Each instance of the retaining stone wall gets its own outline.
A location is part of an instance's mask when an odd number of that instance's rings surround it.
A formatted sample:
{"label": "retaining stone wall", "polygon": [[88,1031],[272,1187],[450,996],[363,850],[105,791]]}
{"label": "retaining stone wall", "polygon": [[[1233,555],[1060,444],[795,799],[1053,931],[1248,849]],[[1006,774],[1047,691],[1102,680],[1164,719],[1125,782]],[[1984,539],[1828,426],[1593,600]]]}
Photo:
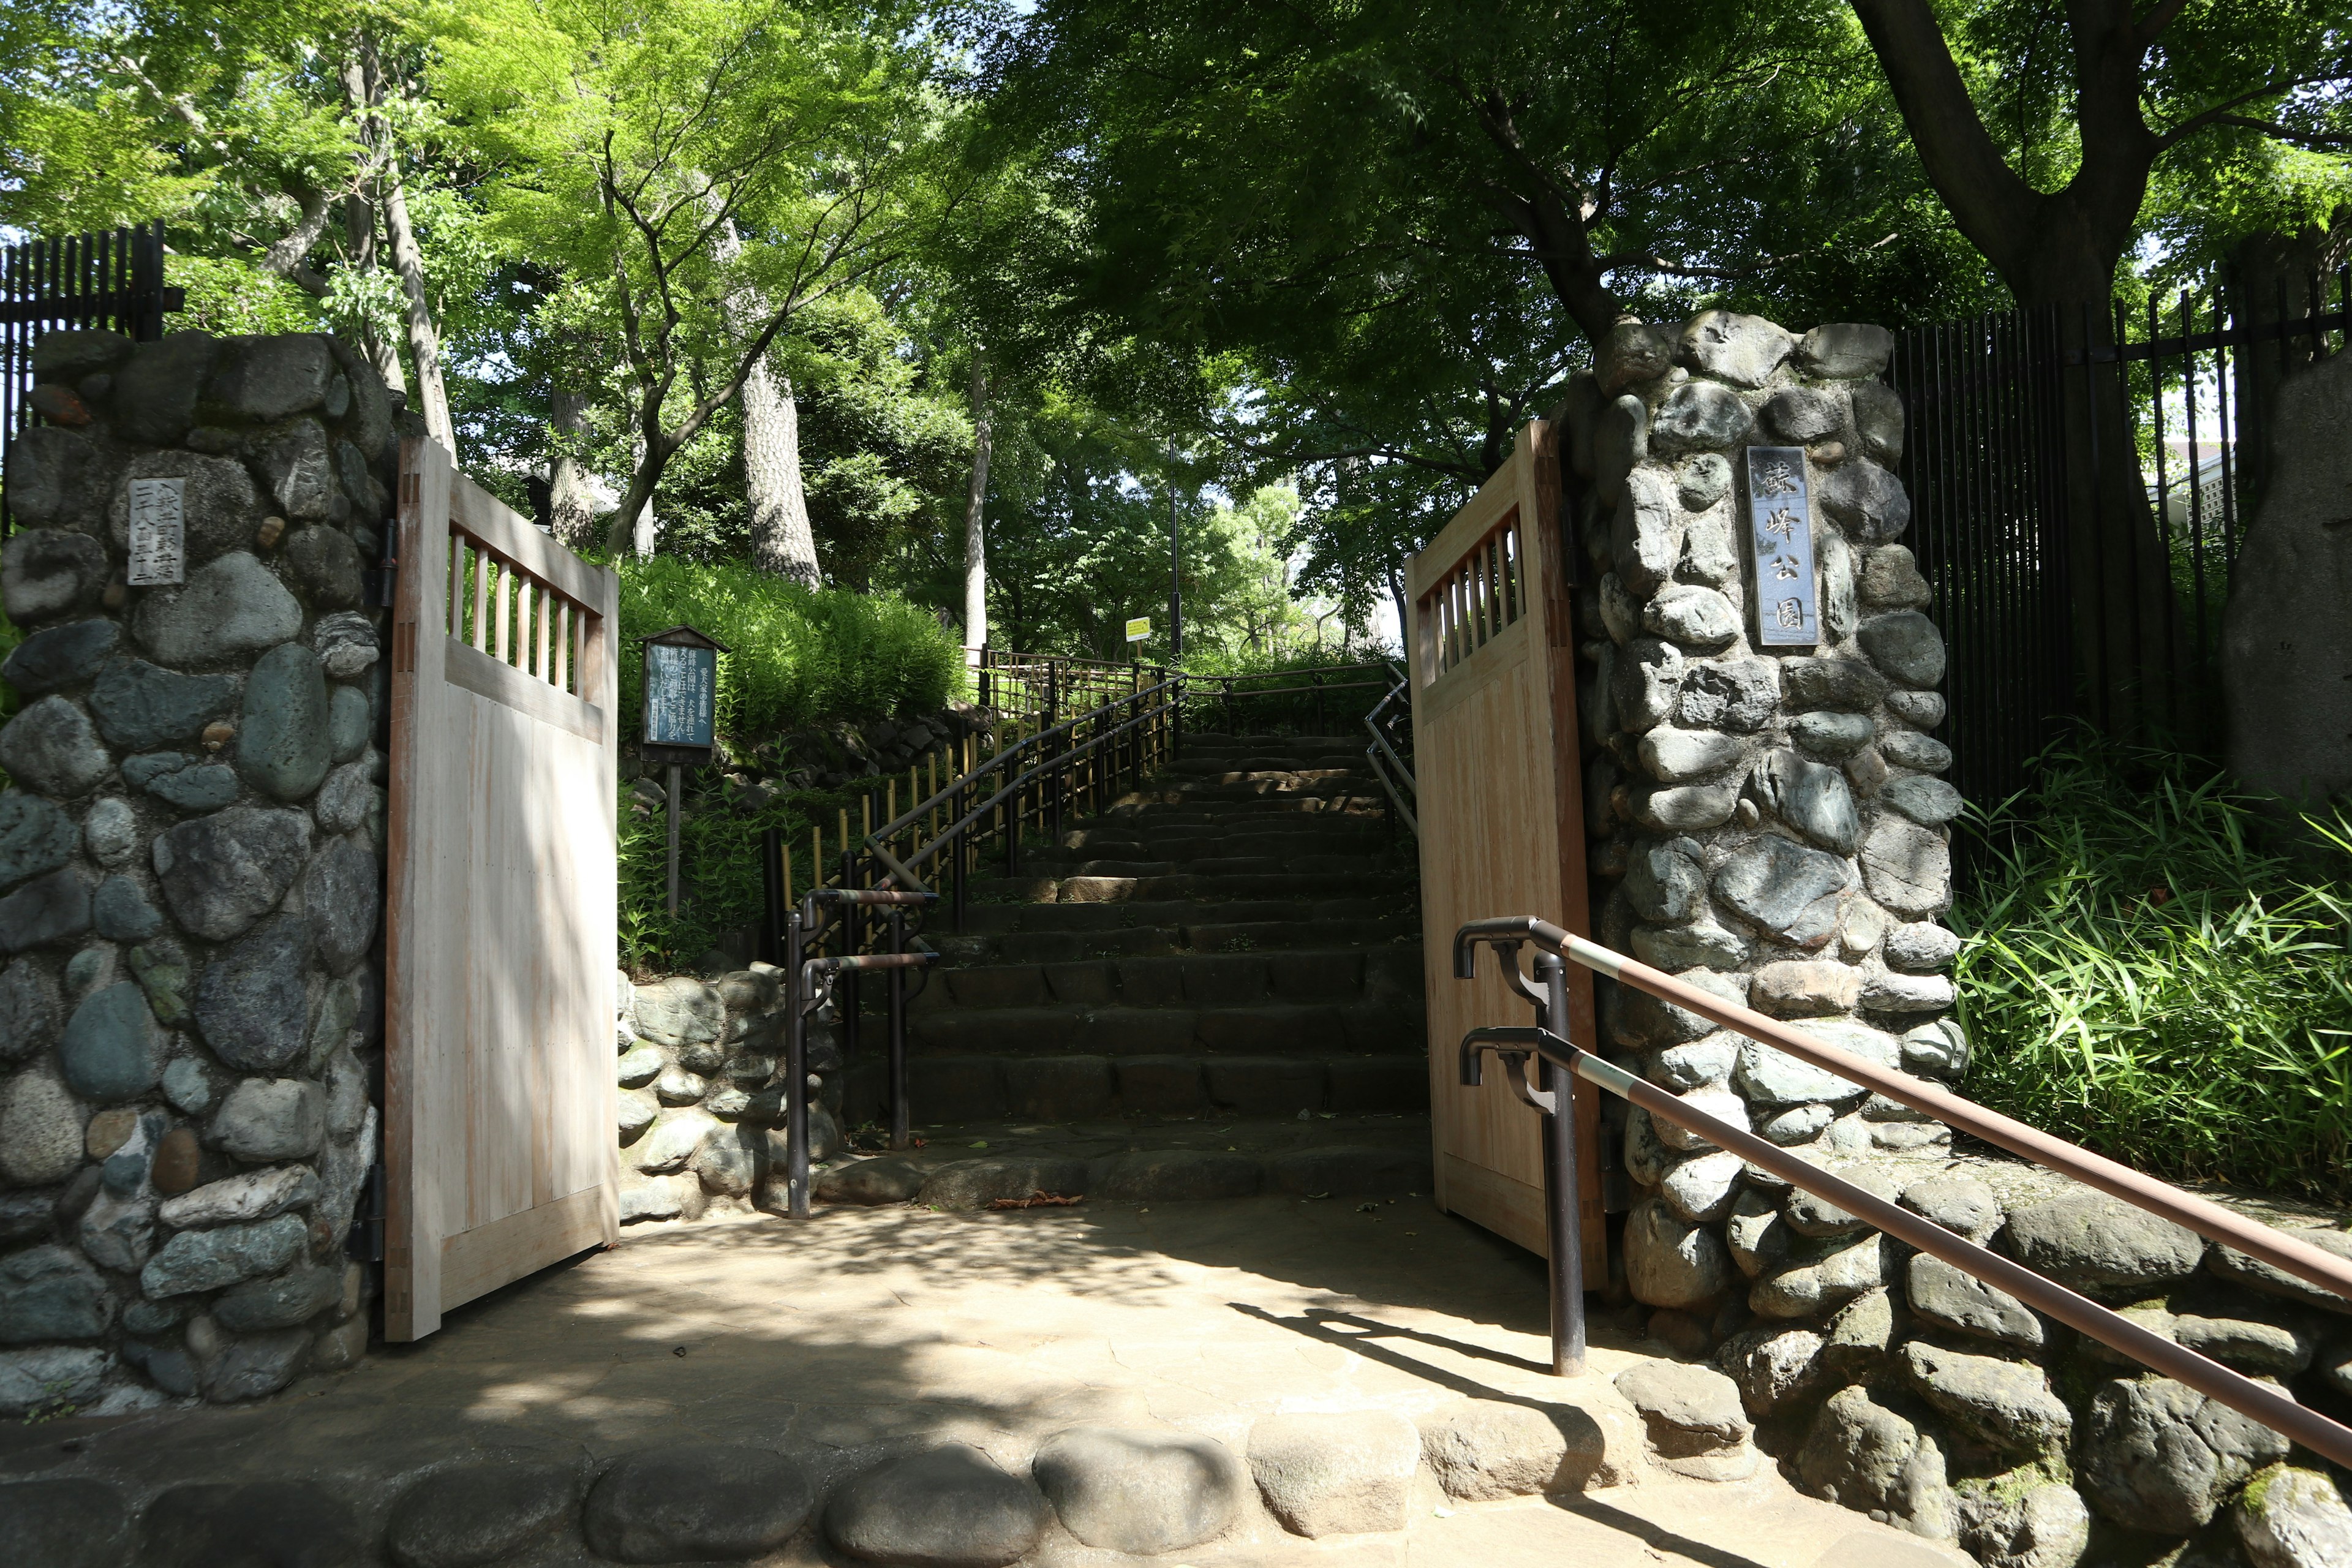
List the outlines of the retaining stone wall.
{"label": "retaining stone wall", "polygon": [[[1583,624],[1607,629],[1581,648],[1588,827],[1601,940],[1715,994],[1785,1019],[1862,1057],[1934,1080],[1962,1080],[1969,1045],[1952,1020],[1949,826],[1961,805],[1939,741],[1945,652],[1906,532],[1901,405],[1879,380],[1892,339],[1871,325],[1826,325],[1799,337],[1760,319],[1709,310],[1678,329],[1625,324],[1562,409],[1594,586],[1582,593]],[[2288,1447],[2273,1433],[2135,1365],[1724,1152],[1633,1111],[1618,1134],[1632,1191],[1622,1258],[1651,1335],[1727,1371],[1765,1444],[1807,1489],[2006,1565],[2072,1565],[2098,1534],[2105,1551],[2159,1548],[2196,1533],[2212,1562],[2233,1561],[2235,1537],[2222,1510]],[[1617,1060],[1691,1102],[2131,1313],[2151,1328],[2342,1412],[2352,1398],[2352,1307],[2080,1186],[2005,1162],[1952,1156],[1949,1131],[1895,1103],[1629,988],[1604,985],[1601,1016]],[[1748,445],[1805,447],[1818,574],[1819,646],[1784,650],[1759,647],[1742,472]],[[2313,1237],[2352,1257],[2352,1235],[2322,1226]]]}
{"label": "retaining stone wall", "polygon": [[[622,1157],[620,1220],[695,1219],[712,1210],[744,1212],[754,1206],[782,1210],[789,1142],[786,1133],[782,971],[756,963],[712,980],[673,974],[639,986],[619,975],[616,1026]],[[828,1160],[842,1145],[843,1059],[832,1025],[813,1018],[808,1040],[811,1161]]]}
{"label": "retaining stone wall", "polygon": [[[376,1150],[381,1074],[384,673],[377,657],[382,612],[363,606],[362,564],[380,556],[398,458],[394,403],[371,370],[328,336],[217,339],[192,332],[137,345],[107,331],[51,331],[35,348],[33,405],[51,423],[13,439],[6,469],[16,531],[0,552],[0,595],[25,639],[0,668],[23,706],[0,733],[0,1412],[135,1410],[179,1396],[233,1402],[275,1392],[305,1368],[349,1365],[367,1345],[368,1273],[345,1258],[345,1238]],[[185,480],[185,585],[125,586],[129,481],[159,476]]]}

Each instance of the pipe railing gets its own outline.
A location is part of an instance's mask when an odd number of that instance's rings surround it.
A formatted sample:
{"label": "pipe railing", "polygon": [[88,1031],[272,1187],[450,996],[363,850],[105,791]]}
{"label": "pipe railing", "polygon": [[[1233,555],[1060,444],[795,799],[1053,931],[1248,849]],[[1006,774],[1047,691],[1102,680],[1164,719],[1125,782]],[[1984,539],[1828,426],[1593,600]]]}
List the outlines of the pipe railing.
{"label": "pipe railing", "polygon": [[[1238,735],[1244,705],[1255,704],[1262,714],[1267,700],[1275,699],[1307,699],[1290,705],[1313,721],[1309,733],[1320,732],[1328,719],[1327,699],[1337,693],[1386,689],[1391,682],[1379,677],[1392,668],[1380,662],[1234,675],[1192,675],[1185,678],[1188,689],[1183,698],[1198,711],[1213,711],[1222,718],[1222,732]],[[1370,679],[1334,680],[1328,677],[1372,673]],[[1263,685],[1259,682],[1286,682],[1290,684]]]}
{"label": "pipe railing", "polygon": [[[964,752],[965,769],[841,850],[837,874],[817,866],[818,885],[795,903],[784,845],[774,829],[762,836],[766,909],[763,948],[786,978],[791,1213],[800,1218],[807,1214],[805,1018],[829,997],[835,1000],[844,1056],[856,1054],[863,973],[889,973],[889,1147],[906,1148],[911,1130],[905,1067],[905,974],[935,961],[934,952],[908,951],[905,906],[946,905],[954,931],[965,929],[975,856],[1001,841],[1006,876],[1019,875],[1024,837],[1034,828],[1059,838],[1066,816],[1084,802],[1095,814],[1181,753],[1186,691],[1205,682],[1218,683],[1229,701],[1236,681],[1307,679],[1308,684],[1240,692],[1242,698],[1330,694],[1388,684],[1324,679],[1381,666],[1349,666],[1255,677],[1195,677],[1159,668],[983,651],[982,669],[989,696],[1017,699],[1022,711],[1002,721],[1017,731],[1024,716],[1037,724],[984,759]],[[1066,720],[1057,711],[1068,696],[1102,697],[1109,698]],[[874,954],[876,909],[886,906],[888,952]]]}
{"label": "pipe railing", "polygon": [[[1581,1258],[1576,1240],[1571,1075],[1728,1152],[2157,1371],[2266,1426],[2338,1464],[2352,1465],[2352,1430],[2307,1409],[2281,1392],[2153,1332],[2084,1296],[1811,1163],[1790,1151],[1702,1111],[1569,1040],[1561,960],[1573,962],[1858,1083],[1947,1123],[2352,1300],[2352,1262],[1896,1070],[1878,1066],[1532,916],[1469,921],[1454,936],[1454,974],[1475,979],[1476,945],[1496,947],[1513,989],[1537,1007],[1536,1026],[1473,1028],[1460,1041],[1458,1069],[1465,1086],[1480,1085],[1484,1053],[1503,1060],[1516,1094],[1544,1115],[1555,1372],[1580,1371],[1583,1359]],[[1537,946],[1538,987],[1519,975],[1516,954],[1522,944]],[[1547,1089],[1534,1091],[1525,1079],[1530,1057],[1543,1063]]]}
{"label": "pipe railing", "polygon": [[[787,1211],[791,1218],[804,1220],[810,1215],[807,1018],[832,998],[838,984],[866,971],[889,973],[888,1047],[893,1150],[906,1147],[908,1134],[905,1085],[906,1039],[905,978],[909,971],[931,965],[938,954],[925,951],[908,951],[905,942],[904,910],[936,903],[938,895],[926,891],[822,886],[811,889],[782,921],[782,955],[784,961],[786,1053]],[[850,919],[852,912],[876,907],[887,908],[890,951],[876,955],[851,951],[839,955],[808,955],[807,949],[817,931],[820,910],[831,910],[836,921]],[[839,1008],[845,1023],[857,1004],[853,991]],[[772,829],[769,848],[772,858],[777,849]]]}
{"label": "pipe railing", "polygon": [[[1402,739],[1408,751],[1411,745],[1411,714],[1407,678],[1391,664],[1385,667],[1394,683],[1362,721],[1371,741],[1365,750],[1369,767],[1384,790],[1393,812],[1417,837],[1418,825],[1412,803],[1417,803],[1417,781],[1409,762],[1399,751],[1394,741]],[[1401,735],[1395,732],[1397,725],[1402,727]]]}

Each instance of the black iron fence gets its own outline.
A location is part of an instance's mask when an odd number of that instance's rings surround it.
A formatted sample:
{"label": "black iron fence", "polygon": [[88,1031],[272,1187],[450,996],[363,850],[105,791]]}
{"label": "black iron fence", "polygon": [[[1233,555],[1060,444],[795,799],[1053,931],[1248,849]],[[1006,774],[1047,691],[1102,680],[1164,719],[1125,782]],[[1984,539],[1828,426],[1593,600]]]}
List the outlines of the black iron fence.
{"label": "black iron fence", "polygon": [[[30,395],[34,349],[43,332],[59,329],[109,329],[141,342],[162,337],[165,315],[184,306],[184,291],[163,283],[164,229],[161,220],[147,225],[0,247],[0,444],[34,423],[39,413]],[[5,470],[0,470],[0,533],[12,526],[6,508]]]}
{"label": "black iron fence", "polygon": [[2073,705],[2062,436],[2063,350],[2058,312],[2042,309],[1991,314],[1971,321],[1916,329],[1898,335],[1888,378],[1904,401],[1906,424],[1901,469],[1914,509],[1908,541],[1935,594],[1930,610],[1948,640],[1946,740],[1955,752],[1954,783],[1969,800],[1989,805],[2015,791],[2026,765]]}
{"label": "black iron fence", "polygon": [[[1931,607],[1949,647],[1944,735],[1956,755],[1954,781],[1969,800],[1990,807],[2030,784],[2027,764],[2072,716],[2101,717],[2086,708],[2074,638],[2105,631],[2077,622],[2069,531],[2087,523],[2069,515],[2070,474],[2098,470],[2105,424],[2084,416],[2070,432],[2068,405],[2124,412],[2150,524],[2159,531],[2178,616],[2180,654],[2158,711],[2183,711],[2208,695],[2236,550],[2266,480],[2268,420],[2280,381],[2352,342],[2352,276],[2252,285],[2241,279],[2144,304],[2025,309],[1899,332],[1886,378],[1904,399],[1907,429],[1899,468],[1914,506],[1908,542],[1933,590]],[[2099,566],[2101,572],[2129,572],[2128,561]],[[2096,505],[2114,500],[2091,483]]]}

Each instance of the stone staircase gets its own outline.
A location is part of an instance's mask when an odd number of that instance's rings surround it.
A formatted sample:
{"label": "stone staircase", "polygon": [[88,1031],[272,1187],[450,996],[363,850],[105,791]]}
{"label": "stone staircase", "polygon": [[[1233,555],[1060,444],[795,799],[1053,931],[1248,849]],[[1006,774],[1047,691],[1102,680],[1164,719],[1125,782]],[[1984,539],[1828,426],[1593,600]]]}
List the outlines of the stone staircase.
{"label": "stone staircase", "polygon": [[[909,1097],[926,1149],[887,1168],[828,1173],[819,1198],[888,1202],[928,1181],[925,1201],[956,1207],[1025,1183],[1050,1192],[1082,1177],[1090,1188],[1140,1198],[1280,1191],[1427,1191],[1428,1135],[1422,960],[1412,842],[1391,837],[1359,745],[1341,736],[1188,736],[1182,755],[1160,776],[1053,842],[1025,845],[1020,876],[973,877],[964,933],[931,936],[947,959],[909,1005]],[[878,985],[866,998],[865,1044],[847,1078],[849,1121],[881,1115],[883,1019]],[[940,1173],[950,1159],[1007,1170]]]}

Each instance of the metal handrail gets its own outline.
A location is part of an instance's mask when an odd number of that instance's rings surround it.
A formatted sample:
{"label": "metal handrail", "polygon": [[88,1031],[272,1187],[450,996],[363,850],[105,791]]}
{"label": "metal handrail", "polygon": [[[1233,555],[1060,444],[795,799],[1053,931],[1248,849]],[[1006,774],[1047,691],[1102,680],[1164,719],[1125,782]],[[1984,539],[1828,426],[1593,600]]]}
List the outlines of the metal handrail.
{"label": "metal handrail", "polygon": [[[1475,945],[1492,944],[1504,958],[1513,988],[1538,1006],[1537,1026],[1473,1029],[1461,1041],[1459,1069],[1465,1085],[1478,1085],[1480,1053],[1492,1050],[1506,1061],[1517,1094],[1547,1116],[1548,1208],[1553,1213],[1554,1370],[1568,1373],[1581,1369],[1581,1251],[1562,1247],[1574,1237],[1573,1118],[1558,1086],[1540,1097],[1525,1085],[1524,1065],[1528,1056],[1612,1092],[1806,1191],[2340,1464],[2352,1464],[2352,1430],[2307,1409],[2279,1392],[2153,1332],[2066,1288],[1819,1168],[1778,1145],[1701,1111],[1564,1037],[1568,1014],[1557,966],[1570,960],[1832,1072],[2195,1231],[2352,1300],[2352,1263],[1892,1068],[1884,1068],[1532,916],[1469,921],[1454,936],[1455,977],[1474,979]],[[1545,950],[1538,972],[1551,983],[1540,991],[1517,974],[1516,953],[1522,942]],[[1569,1157],[1553,1176],[1555,1144]]]}
{"label": "metal handrail", "polygon": [[1408,679],[1391,663],[1385,666],[1395,682],[1362,721],[1372,742],[1365,751],[1370,767],[1390,798],[1392,806],[1412,832],[1418,837],[1417,817],[1404,797],[1409,794],[1417,801],[1417,778],[1409,764],[1398,754],[1382,728],[1382,711],[1401,699],[1409,699]]}

